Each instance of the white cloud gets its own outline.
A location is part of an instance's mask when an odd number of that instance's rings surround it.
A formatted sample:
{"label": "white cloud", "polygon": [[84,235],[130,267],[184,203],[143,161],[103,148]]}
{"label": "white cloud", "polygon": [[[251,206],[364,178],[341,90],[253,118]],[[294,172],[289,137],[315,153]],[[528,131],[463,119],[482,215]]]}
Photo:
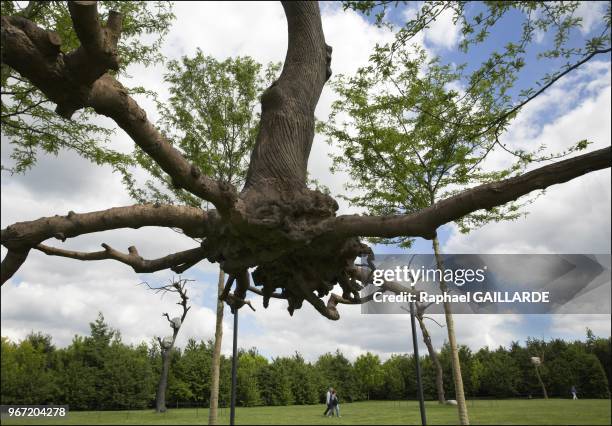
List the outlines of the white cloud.
{"label": "white cloud", "polygon": [[[41,254],[33,253],[28,260],[30,269],[21,274],[22,279],[19,284],[7,283],[2,287],[2,335],[15,339],[22,338],[31,331],[41,331],[52,335],[55,342],[61,346],[69,343],[75,334],[88,334],[88,323],[95,319],[99,311],[103,312],[108,323],[113,327],[119,329],[125,342],[136,344],[154,337],[171,334],[167,320],[160,315],[165,311],[174,317],[181,313],[172,294],[161,297],[139,285],[141,280],[134,274],[119,265],[108,263],[103,266],[95,266],[76,263],[55,265]],[[179,336],[178,344],[184,344],[189,336],[207,339],[214,333],[215,315],[211,310],[200,306],[193,306]],[[204,286],[193,284],[188,289],[190,297],[197,298],[204,290]],[[65,273],[67,268],[72,270],[72,274]]]}
{"label": "white cloud", "polygon": [[[549,187],[544,195],[537,199],[528,209],[529,214],[512,222],[491,223],[466,235],[460,234],[454,225],[452,233],[444,248],[448,252],[495,253],[610,253],[611,217],[610,203],[611,199],[610,168],[586,175],[563,184]],[[581,84],[588,88],[594,87],[589,96],[572,109],[566,110],[567,98],[573,97],[572,92],[579,91],[578,84],[556,88],[530,109],[522,112],[502,141],[512,148],[535,147],[544,143],[550,152],[558,152],[585,138],[593,142],[589,149],[599,149],[610,145],[611,133],[609,118],[611,113],[610,106],[609,64],[606,64],[608,72]],[[544,125],[536,118],[544,106],[539,103],[545,101],[566,112],[555,120]],[[508,166],[508,156],[499,153],[488,159],[490,167]]]}
{"label": "white cloud", "polygon": [[[415,43],[426,48],[434,50],[447,50],[452,48],[456,45],[460,38],[460,26],[453,23],[454,13],[452,9],[446,9],[441,13],[430,23],[426,29],[414,35],[411,39],[411,43]],[[401,16],[406,22],[416,18],[418,12],[423,5],[423,2],[412,2],[402,10]]]}
{"label": "white cloud", "polygon": [[454,24],[453,19],[454,13],[451,9],[447,9],[439,15],[424,32],[424,37],[426,45],[434,48],[451,49],[456,45],[460,37],[460,26]]}
{"label": "white cloud", "polygon": [[585,314],[583,315],[552,315],[551,331],[558,335],[571,338],[575,336],[582,336],[586,335],[585,329],[588,328],[592,330],[596,336],[609,336],[611,328],[610,321],[610,315],[593,315]]}
{"label": "white cloud", "polygon": [[605,14],[606,8],[610,3],[607,1],[582,1],[576,10],[574,15],[581,17],[582,19],[580,30],[583,34],[587,34],[598,24],[604,24],[603,18]]}
{"label": "white cloud", "polygon": [[[369,56],[377,43],[383,44],[392,40],[392,33],[368,24],[362,16],[350,11],[342,11],[341,7],[328,7],[322,9],[323,28],[327,44],[333,46],[332,62],[331,66],[334,75],[354,73],[361,66],[367,65]],[[348,174],[344,172],[333,174],[329,171],[331,164],[330,153],[339,154],[339,147],[328,144],[323,135],[317,134],[314,140],[308,165],[308,169],[311,176],[328,187],[334,195],[347,192],[343,186],[351,180]],[[331,106],[336,97],[332,88],[327,84],[323,89],[315,114],[320,120],[326,120],[331,111]],[[337,199],[340,206],[339,214],[357,213],[358,209],[350,206],[345,200]]]}

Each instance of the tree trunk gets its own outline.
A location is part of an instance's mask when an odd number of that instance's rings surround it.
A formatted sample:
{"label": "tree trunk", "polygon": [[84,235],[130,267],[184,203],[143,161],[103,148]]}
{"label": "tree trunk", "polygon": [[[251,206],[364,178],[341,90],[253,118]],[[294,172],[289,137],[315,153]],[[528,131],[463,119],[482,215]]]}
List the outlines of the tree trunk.
{"label": "tree trunk", "polygon": [[540,375],[538,366],[535,366],[536,375],[539,383],[542,389],[544,399],[548,399],[547,391],[546,390],[543,380],[542,380]]}
{"label": "tree trunk", "polygon": [[[211,366],[211,382],[210,393],[209,416],[209,425],[216,425],[218,418],[219,382],[220,380],[220,368],[221,352],[222,336],[223,332],[222,328],[223,324],[224,302],[217,297],[216,324],[214,345]],[[222,294],[224,287],[224,278],[225,274],[221,268],[219,268],[218,291],[218,297]]]}
{"label": "tree trunk", "polygon": [[156,397],[156,412],[160,413],[166,411],[166,393],[170,360],[170,353],[171,349],[167,350],[161,349],[162,363],[162,369],[158,386]]}
{"label": "tree trunk", "polygon": [[245,189],[256,187],[260,192],[263,187],[273,185],[275,191],[281,188],[294,189],[306,189],[307,165],[314,136],[314,112],[324,85],[330,75],[331,48],[325,44],[318,2],[282,2],[288,25],[288,47],[281,76],[261,95],[261,113],[260,128],[247,173]]}
{"label": "tree trunk", "polygon": [[[459,421],[461,425],[469,425],[469,420],[463,385],[459,356],[455,335],[454,323],[450,303],[444,301],[444,307],[448,336],[451,352],[451,358],[452,370],[455,387],[455,394],[459,417]],[[440,252],[438,239],[434,236],[433,241],[433,247],[438,269],[443,270],[443,264]],[[447,286],[443,279],[440,282],[441,291],[447,292]]]}
{"label": "tree trunk", "polygon": [[432,343],[431,338],[424,322],[422,314],[417,314],[416,316],[420,326],[422,333],[424,342],[428,350],[429,355],[434,365],[436,373],[436,386],[438,401],[441,405],[445,403],[445,398],[443,382],[443,371],[442,366],[435,350]]}
{"label": "tree trunk", "polygon": [[[181,302],[176,303],[182,306],[183,311],[178,323],[170,317],[169,313],[165,313],[161,316],[165,316],[173,329],[173,333],[169,344],[166,338],[157,337],[161,353],[162,361],[162,367],[156,397],[156,412],[160,413],[166,411],[166,393],[168,382],[168,378],[171,356],[180,328],[184,321],[189,310],[187,292],[186,294],[185,285],[188,280],[182,280],[180,279],[167,286],[153,289],[157,291],[174,292],[179,294],[181,298]],[[137,254],[136,249],[132,247],[128,250],[132,253]]]}

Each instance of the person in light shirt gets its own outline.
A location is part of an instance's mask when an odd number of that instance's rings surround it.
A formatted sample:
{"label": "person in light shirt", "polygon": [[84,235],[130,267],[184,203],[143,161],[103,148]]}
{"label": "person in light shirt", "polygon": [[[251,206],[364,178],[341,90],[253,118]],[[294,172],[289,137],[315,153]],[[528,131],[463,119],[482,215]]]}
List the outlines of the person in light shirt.
{"label": "person in light shirt", "polygon": [[332,386],[331,388],[330,386],[326,394],[326,409],[324,413],[322,414],[325,416],[327,416],[330,411],[332,411],[331,402],[331,398],[333,390]]}

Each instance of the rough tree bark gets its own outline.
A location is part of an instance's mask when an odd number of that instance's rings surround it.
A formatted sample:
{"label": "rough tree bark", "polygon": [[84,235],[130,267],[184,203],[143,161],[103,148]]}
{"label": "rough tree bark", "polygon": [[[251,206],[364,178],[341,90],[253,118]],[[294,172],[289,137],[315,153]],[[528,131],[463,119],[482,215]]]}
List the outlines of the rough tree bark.
{"label": "rough tree bark", "polygon": [[220,372],[221,350],[223,331],[223,321],[224,303],[221,299],[224,287],[224,278],[225,274],[221,268],[219,268],[218,291],[218,296],[216,312],[216,318],[215,335],[211,366],[211,378],[209,412],[209,425],[217,425],[218,416],[219,386],[220,380]]}
{"label": "rough tree bark", "polygon": [[[252,290],[263,296],[264,307],[272,297],[286,298],[290,314],[306,301],[327,318],[338,319],[337,303],[358,303],[360,286],[354,266],[354,258],[371,254],[369,247],[359,241],[359,237],[419,236],[434,239],[438,227],[474,211],[500,205],[533,191],[570,180],[593,171],[610,167],[611,155],[607,148],[548,165],[516,177],[470,189],[414,214],[389,216],[336,216],[337,204],[331,196],[306,188],[306,168],[314,133],[314,111],[323,87],[331,73],[331,48],[325,43],[318,2],[283,2],[288,25],[288,48],[283,70],[278,80],[263,94],[260,128],[244,187],[241,191],[226,183],[214,181],[183,156],[148,119],[145,113],[112,74],[118,65],[117,43],[121,34],[121,15],[110,12],[107,22],[101,23],[95,1],[69,1],[69,10],[80,46],[69,53],[60,49],[62,43],[57,34],[37,26],[23,17],[1,16],[2,62],[30,81],[57,105],[57,113],[68,119],[77,109],[88,107],[110,118],[172,178],[174,184],[213,204],[217,209],[207,212],[194,208],[160,205],[122,207],[99,212],[50,217],[18,223],[1,230],[1,243],[8,251],[2,262],[2,284],[14,275],[25,261],[31,249],[81,260],[115,259],[141,272],[169,269],[182,272],[203,259],[218,263],[229,277],[221,297],[234,301],[233,306],[243,306],[247,291]],[[180,227],[188,235],[204,239],[199,247],[153,260],[142,259],[134,247],[126,253],[105,246],[104,251],[85,253],[43,245],[46,239],[56,238],[62,241],[82,234],[129,227],[138,228],[142,226]],[[340,286],[343,295],[330,294],[327,305],[323,300],[336,285]],[[250,284],[249,268],[256,268],[252,275],[255,285]]]}
{"label": "rough tree bark", "polygon": [[[166,394],[170,362],[171,358],[170,356],[171,352],[163,348],[161,349],[162,367],[156,393],[156,413],[162,413],[167,411],[165,394]],[[160,349],[162,343],[160,340]]]}

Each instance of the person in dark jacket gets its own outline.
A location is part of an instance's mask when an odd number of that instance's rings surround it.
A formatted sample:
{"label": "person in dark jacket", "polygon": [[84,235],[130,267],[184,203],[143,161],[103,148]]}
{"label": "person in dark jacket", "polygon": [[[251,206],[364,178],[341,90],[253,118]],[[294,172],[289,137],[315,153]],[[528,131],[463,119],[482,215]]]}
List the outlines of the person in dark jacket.
{"label": "person in dark jacket", "polygon": [[336,416],[340,418],[339,404],[339,400],[337,394],[338,393],[334,390],[332,393],[331,398],[332,416],[335,411]]}

